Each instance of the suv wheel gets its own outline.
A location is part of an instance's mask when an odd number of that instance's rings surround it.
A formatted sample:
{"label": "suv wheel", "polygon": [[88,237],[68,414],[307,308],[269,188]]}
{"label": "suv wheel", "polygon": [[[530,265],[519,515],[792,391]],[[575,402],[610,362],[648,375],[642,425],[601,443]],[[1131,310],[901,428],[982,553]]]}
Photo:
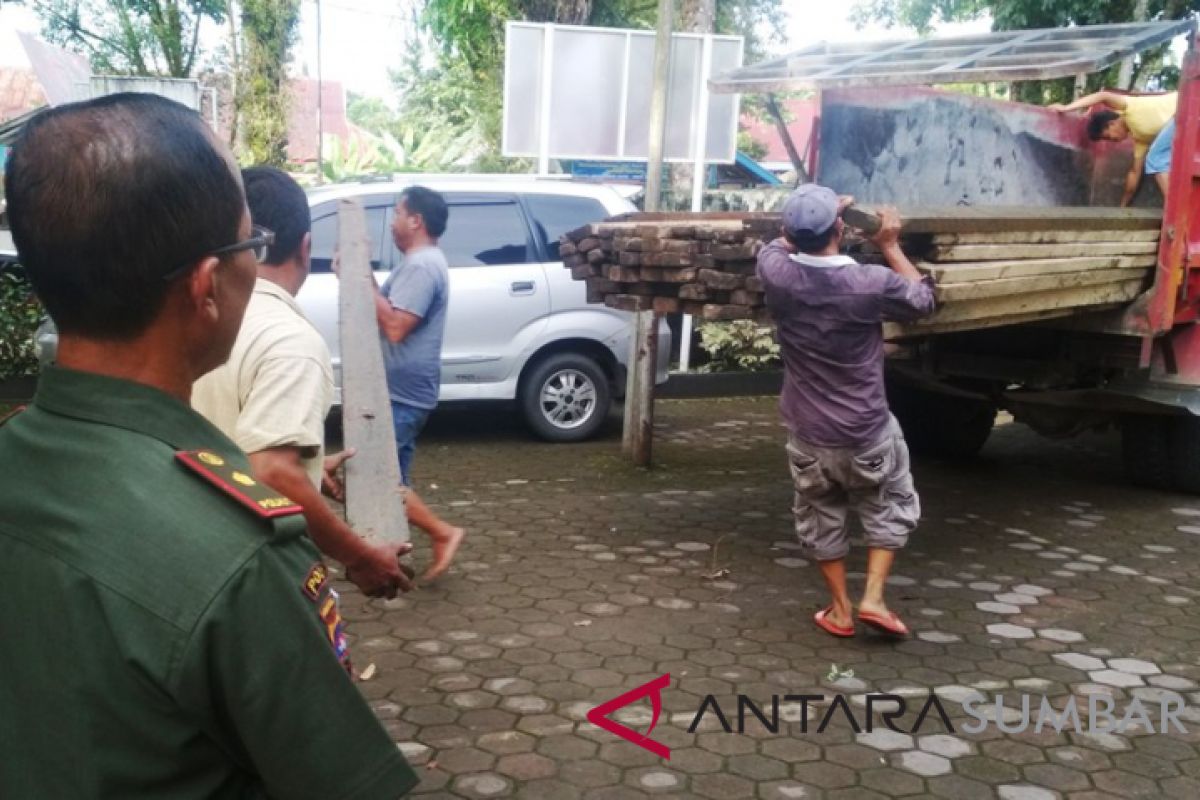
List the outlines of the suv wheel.
{"label": "suv wheel", "polygon": [[555,442],[571,442],[584,440],[594,434],[607,418],[611,402],[611,393],[607,377],[597,362],[588,356],[577,353],[562,353],[552,355],[536,363],[523,381],[519,400],[522,414],[534,433],[545,440]]}

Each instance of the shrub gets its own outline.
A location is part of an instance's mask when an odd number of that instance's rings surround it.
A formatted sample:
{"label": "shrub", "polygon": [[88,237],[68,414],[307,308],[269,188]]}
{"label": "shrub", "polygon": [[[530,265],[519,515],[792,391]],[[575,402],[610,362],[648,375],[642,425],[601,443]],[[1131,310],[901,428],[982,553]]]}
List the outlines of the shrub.
{"label": "shrub", "polygon": [[19,266],[0,270],[0,379],[8,379],[33,375],[39,370],[34,345],[34,334],[43,316],[42,308]]}
{"label": "shrub", "polygon": [[773,327],[747,320],[706,323],[699,327],[702,349],[709,355],[709,361],[698,368],[701,372],[758,371],[778,368],[780,363],[779,355],[780,349],[775,340]]}

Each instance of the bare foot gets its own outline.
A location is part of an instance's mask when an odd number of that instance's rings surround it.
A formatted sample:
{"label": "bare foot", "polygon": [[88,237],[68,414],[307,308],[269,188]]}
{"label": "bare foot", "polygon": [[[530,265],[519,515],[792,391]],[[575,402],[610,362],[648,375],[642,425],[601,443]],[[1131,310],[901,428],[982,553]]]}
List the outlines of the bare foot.
{"label": "bare foot", "polygon": [[421,578],[422,582],[432,581],[444,574],[449,567],[460,546],[465,535],[465,531],[461,528],[448,526],[445,530],[436,534],[430,533],[433,555],[433,561]]}

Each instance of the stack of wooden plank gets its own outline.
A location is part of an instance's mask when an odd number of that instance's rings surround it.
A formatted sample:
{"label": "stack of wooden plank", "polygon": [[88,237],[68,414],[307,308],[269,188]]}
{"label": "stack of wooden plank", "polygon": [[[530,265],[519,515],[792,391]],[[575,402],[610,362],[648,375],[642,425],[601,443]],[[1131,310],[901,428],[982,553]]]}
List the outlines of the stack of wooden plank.
{"label": "stack of wooden plank", "polygon": [[[936,279],[939,310],[931,317],[906,326],[888,326],[891,338],[1008,325],[1112,308],[1131,301],[1149,286],[1157,251],[1161,213],[1153,211],[1087,208],[956,208],[903,210],[902,246],[921,270]],[[582,228],[563,236],[560,253],[574,277],[587,282],[589,300],[619,309],[690,313],[704,320],[766,319],[761,281],[755,276],[755,259],[764,242],[778,234],[780,220],[777,214],[635,214]],[[869,231],[876,220],[870,208],[849,210],[846,221]],[[857,240],[851,251],[863,261],[879,260],[865,241]]]}

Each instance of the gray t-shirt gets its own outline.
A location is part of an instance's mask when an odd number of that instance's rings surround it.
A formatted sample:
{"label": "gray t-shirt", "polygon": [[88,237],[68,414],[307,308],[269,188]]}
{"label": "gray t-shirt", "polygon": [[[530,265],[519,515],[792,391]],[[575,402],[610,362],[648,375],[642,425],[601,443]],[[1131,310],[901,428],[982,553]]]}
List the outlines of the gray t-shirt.
{"label": "gray t-shirt", "polygon": [[884,387],[883,320],[910,321],[934,312],[935,297],[931,280],[908,281],[884,266],[859,264],[847,256],[792,256],[779,239],[759,252],[757,271],[764,285],[766,303],[775,321],[786,372],[780,410],[793,437],[813,445],[827,447],[852,447],[872,444],[888,430],[890,418]]}
{"label": "gray t-shirt", "polygon": [[447,261],[441,249],[435,246],[408,252],[401,264],[394,268],[380,290],[394,308],[411,313],[421,318],[416,327],[397,345],[382,337],[389,393],[392,400],[425,409],[436,408],[439,393],[442,343],[448,304],[449,282]]}

